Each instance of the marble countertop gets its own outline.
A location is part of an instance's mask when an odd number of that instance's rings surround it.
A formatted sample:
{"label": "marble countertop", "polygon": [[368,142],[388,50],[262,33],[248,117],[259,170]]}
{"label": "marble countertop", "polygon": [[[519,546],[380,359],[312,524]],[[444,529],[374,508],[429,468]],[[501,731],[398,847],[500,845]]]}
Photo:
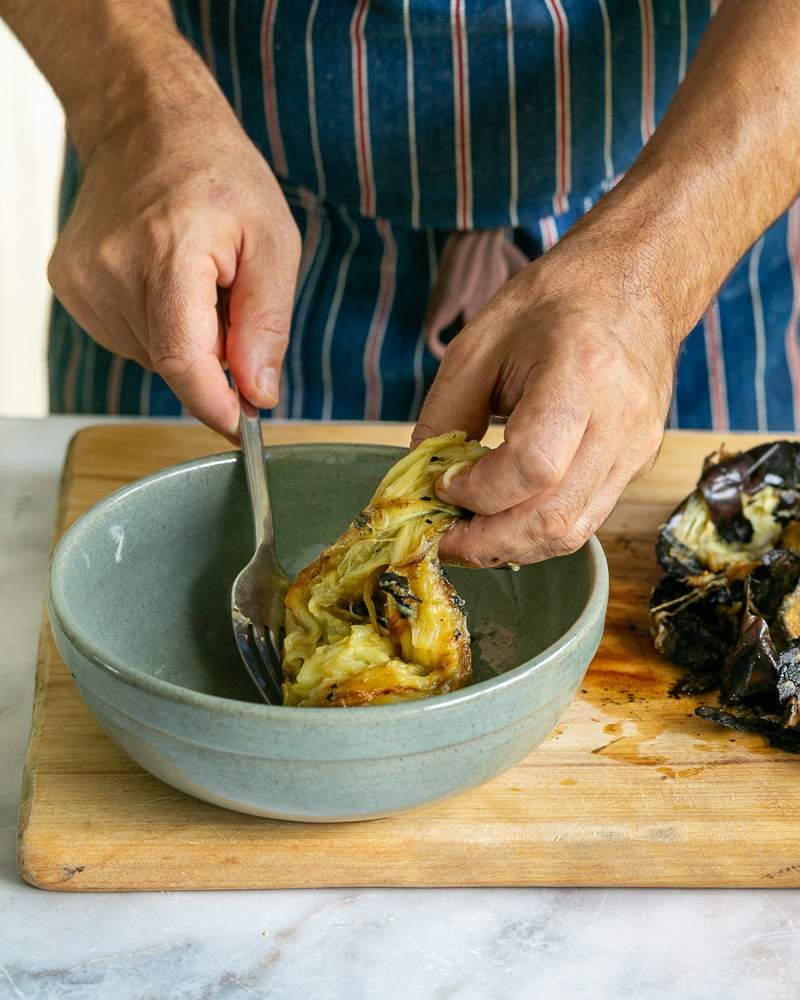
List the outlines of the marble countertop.
{"label": "marble countertop", "polygon": [[409,997],[442,1000],[588,998],[592,1000],[795,999],[798,995],[794,947],[800,940],[800,891],[490,889],[480,890],[331,890],[100,894],[46,893],[23,884],[15,868],[15,832],[20,780],[31,707],[36,644],[60,469],[68,439],[87,419],[49,418],[43,421],[0,420],[0,833],[0,999],[159,1000],[278,998],[313,1000],[390,1000]]}

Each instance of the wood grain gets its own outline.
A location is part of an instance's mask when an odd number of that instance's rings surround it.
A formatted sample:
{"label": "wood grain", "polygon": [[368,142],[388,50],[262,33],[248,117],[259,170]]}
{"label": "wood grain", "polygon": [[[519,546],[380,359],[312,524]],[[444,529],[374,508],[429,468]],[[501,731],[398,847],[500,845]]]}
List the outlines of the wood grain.
{"label": "wood grain", "polygon": [[[46,621],[42,628],[33,718],[20,812],[19,867],[24,879],[39,887],[72,891],[323,886],[591,885],[610,886],[800,886],[800,759],[769,748],[760,737],[723,731],[692,716],[696,701],[667,696],[676,671],[653,651],[647,632],[646,607],[649,590],[659,574],[652,549],[657,527],[694,482],[704,456],[721,443],[716,434],[669,433],[655,470],[628,490],[600,535],[609,558],[612,585],[606,634],[582,690],[551,737],[524,762],[475,792],[389,820],[327,826],[284,823],[237,814],[190,798],[149,776],[114,746],[87,711],[55,649]],[[70,447],[63,479],[56,535],[107,492],[162,466],[220,450],[220,439],[200,426],[140,424],[96,427],[80,432]],[[268,432],[272,442],[327,440],[408,443],[408,426],[300,424],[272,425]],[[748,446],[764,438],[728,435],[729,446]]]}

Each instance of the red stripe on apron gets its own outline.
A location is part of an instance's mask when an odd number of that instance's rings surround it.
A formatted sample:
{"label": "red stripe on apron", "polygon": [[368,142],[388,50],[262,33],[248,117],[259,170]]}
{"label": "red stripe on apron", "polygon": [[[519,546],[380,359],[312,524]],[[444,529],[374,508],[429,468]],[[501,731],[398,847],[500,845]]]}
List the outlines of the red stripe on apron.
{"label": "red stripe on apron", "polygon": [[359,0],[351,22],[351,41],[353,48],[354,109],[359,180],[361,188],[360,214],[369,217],[375,217],[375,195],[372,171],[369,120],[368,79],[364,27],[370,0]]}
{"label": "red stripe on apron", "polygon": [[642,67],[642,87],[641,132],[643,142],[648,142],[655,129],[655,118],[654,39],[652,0],[639,0],[641,23]]}
{"label": "red stripe on apron", "polygon": [[210,17],[210,4],[211,0],[201,0],[200,5],[200,12],[201,28],[204,52],[206,62],[212,74],[216,76],[216,69],[214,48]]}
{"label": "red stripe on apron", "polygon": [[544,0],[554,25],[554,53],[556,77],[556,141],[557,187],[554,199],[554,210],[558,215],[568,210],[567,196],[571,186],[571,129],[570,106],[569,65],[569,34],[567,17],[560,0]]}
{"label": "red stripe on apron", "polygon": [[262,28],[262,57],[264,84],[264,97],[267,132],[276,173],[284,177],[288,175],[288,168],[280,129],[276,87],[274,60],[274,29],[278,0],[268,0],[264,12],[264,20]]}
{"label": "red stripe on apron", "polygon": [[112,359],[109,371],[106,394],[106,412],[111,415],[119,414],[120,410],[121,392],[122,375],[125,363],[123,358],[115,355]]}
{"label": "red stripe on apron", "polygon": [[718,301],[714,301],[703,318],[706,355],[707,359],[712,427],[716,430],[724,430],[729,428],[729,419],[727,399],[727,392]]}
{"label": "red stripe on apron", "polygon": [[558,242],[559,236],[557,226],[554,217],[549,216],[541,219],[539,224],[542,237],[543,251],[547,251]]}
{"label": "red stripe on apron", "polygon": [[383,241],[383,255],[381,265],[379,292],[365,347],[364,358],[364,373],[366,385],[365,420],[380,420],[382,397],[382,385],[380,375],[380,356],[389,316],[394,302],[396,281],[397,246],[388,220],[381,219],[376,222],[376,227]]}
{"label": "red stripe on apron", "polygon": [[790,317],[785,334],[785,347],[792,387],[794,422],[796,428],[800,426],[800,345],[798,341],[800,334],[800,202],[796,201],[789,210],[787,239],[793,286],[793,302]]}
{"label": "red stripe on apron", "polygon": [[452,19],[455,80],[456,148],[457,168],[457,229],[468,230],[472,228],[472,200],[471,155],[469,127],[469,101],[468,60],[466,48],[466,34],[464,0],[452,0],[451,15]]}

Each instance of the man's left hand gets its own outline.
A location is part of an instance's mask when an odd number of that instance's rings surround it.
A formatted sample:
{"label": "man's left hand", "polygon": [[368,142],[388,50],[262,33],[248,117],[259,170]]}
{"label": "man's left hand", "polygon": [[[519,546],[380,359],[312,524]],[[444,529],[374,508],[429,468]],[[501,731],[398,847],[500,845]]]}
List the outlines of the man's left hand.
{"label": "man's left hand", "polygon": [[493,415],[508,417],[503,444],[436,491],[441,498],[475,512],[473,519],[462,521],[441,540],[442,559],[478,566],[532,562],[577,550],[608,516],[626,485],[651,467],[660,445],[671,397],[679,343],[658,305],[630,295],[630,274],[606,265],[600,254],[585,253],[586,240],[568,238],[511,280],[449,345],[414,432],[413,443],[452,429],[465,429],[470,437],[481,438]]}

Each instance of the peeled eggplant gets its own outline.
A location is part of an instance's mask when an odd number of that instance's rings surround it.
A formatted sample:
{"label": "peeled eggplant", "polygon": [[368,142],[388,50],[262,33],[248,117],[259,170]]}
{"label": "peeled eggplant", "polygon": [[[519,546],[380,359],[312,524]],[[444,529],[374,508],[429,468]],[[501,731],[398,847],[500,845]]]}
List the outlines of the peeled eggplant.
{"label": "peeled eggplant", "polygon": [[283,651],[284,705],[302,707],[356,707],[419,699],[460,689],[471,680],[471,656],[464,604],[443,572],[438,559],[439,539],[465,512],[438,499],[433,486],[439,476],[476,462],[486,450],[459,430],[429,439],[390,468],[367,506],[355,518],[345,533],[299,574],[286,593],[286,634]]}

